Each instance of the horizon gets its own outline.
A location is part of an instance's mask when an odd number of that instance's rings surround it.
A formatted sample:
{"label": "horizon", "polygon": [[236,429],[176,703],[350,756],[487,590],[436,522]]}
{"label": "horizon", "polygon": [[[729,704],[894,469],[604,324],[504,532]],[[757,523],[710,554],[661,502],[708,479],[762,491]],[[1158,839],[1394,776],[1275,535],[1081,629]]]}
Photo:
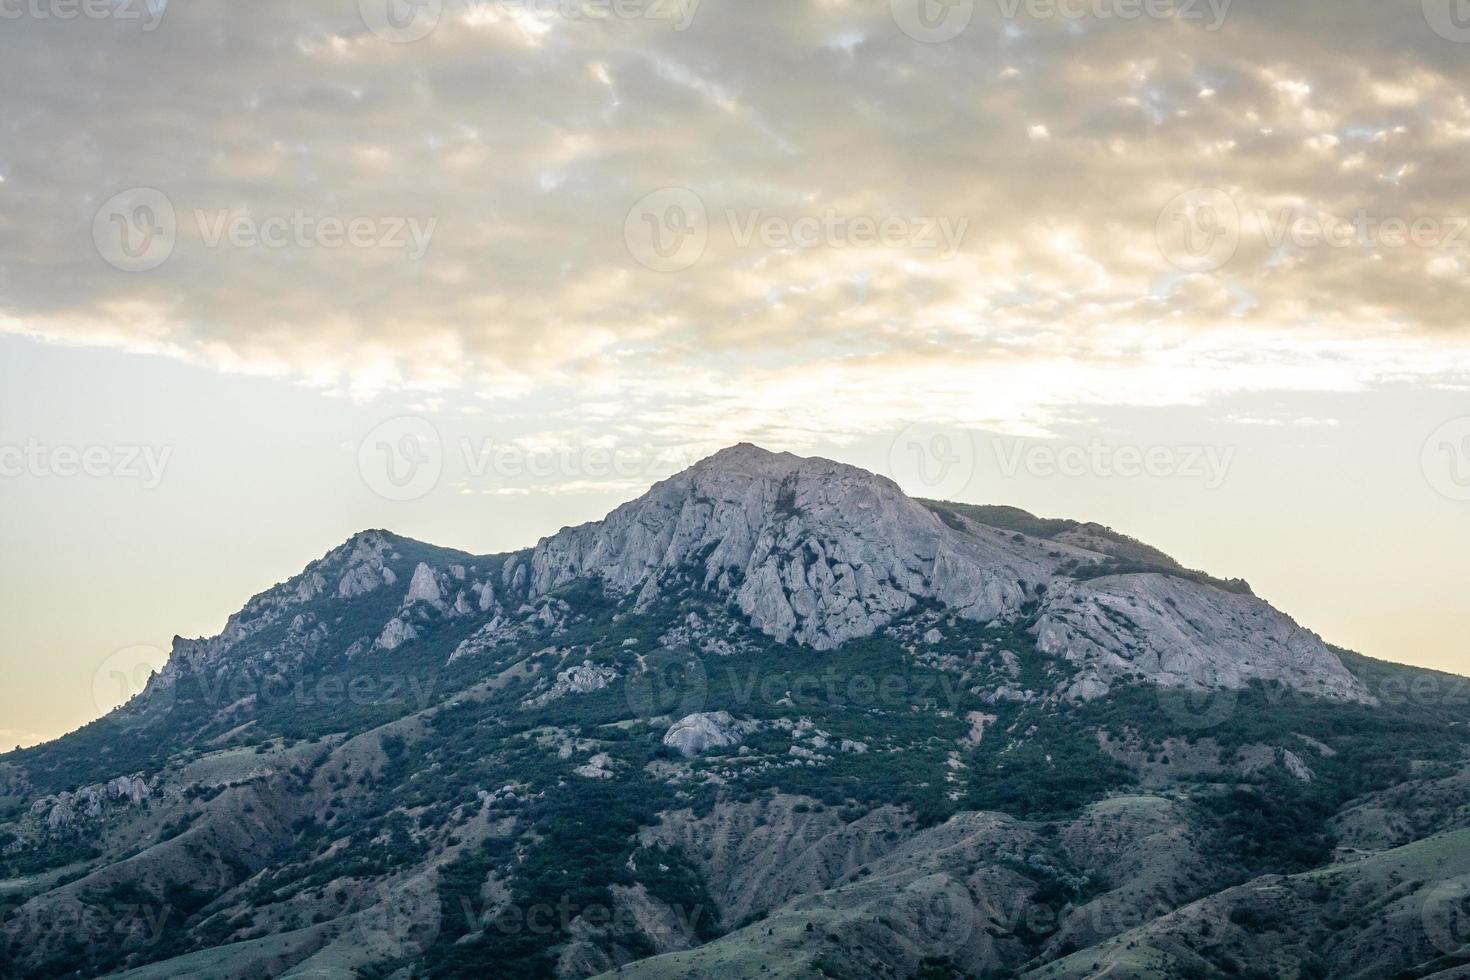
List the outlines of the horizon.
{"label": "horizon", "polygon": [[[489,558],[533,551],[538,545],[559,533],[590,523],[600,523],[602,517],[583,524],[568,524],[539,535],[527,544],[502,551],[483,553],[469,551],[450,541],[421,539],[389,527],[362,528],[337,543],[331,544],[309,562],[314,563],[364,536],[382,534],[411,543],[426,545],[439,550],[460,552],[470,558]],[[117,661],[115,652],[104,667],[114,676],[120,669],[127,674],[126,698],[141,693],[151,672],[163,663],[154,656],[163,650],[126,648],[122,661]],[[800,460],[815,460],[849,466],[874,477],[887,478],[881,473],[825,456],[800,454],[787,450],[773,450],[752,441],[741,441],[724,447],[657,481],[655,486],[708,463],[716,457],[747,447],[771,457],[787,456]],[[225,626],[227,619],[244,607],[247,601],[282,587],[302,577],[308,565],[304,564],[286,576],[250,591],[238,604],[220,617],[218,627],[196,636],[175,635],[175,640],[201,640],[218,636]],[[106,716],[111,711],[101,711],[96,718],[90,718],[73,728],[8,749],[0,750],[0,755],[44,744],[66,736]],[[1323,641],[1332,647],[1384,662],[1412,666],[1426,666],[1378,655],[1374,652],[1350,648],[1328,635],[1322,635]],[[1035,514],[1013,504],[989,501],[967,501],[972,503],[1018,509],[1029,515],[1046,520],[1070,520],[1084,525],[1097,523],[1082,517],[1068,517],[1052,514]],[[920,503],[930,499],[937,503],[966,502],[916,496],[900,488],[904,495]],[[1149,545],[1154,543],[1131,534],[1125,529],[1102,524],[1105,528],[1128,536]],[[1449,675],[1467,677],[1469,672],[1433,668]],[[1211,574],[1208,568],[1193,568],[1186,562],[1182,567]],[[630,503],[645,495],[641,493],[622,503]],[[1291,609],[1280,609],[1290,617]],[[1259,596],[1270,603],[1270,596]],[[1237,576],[1249,580],[1249,575]],[[1301,624],[1311,629],[1311,624]]]}

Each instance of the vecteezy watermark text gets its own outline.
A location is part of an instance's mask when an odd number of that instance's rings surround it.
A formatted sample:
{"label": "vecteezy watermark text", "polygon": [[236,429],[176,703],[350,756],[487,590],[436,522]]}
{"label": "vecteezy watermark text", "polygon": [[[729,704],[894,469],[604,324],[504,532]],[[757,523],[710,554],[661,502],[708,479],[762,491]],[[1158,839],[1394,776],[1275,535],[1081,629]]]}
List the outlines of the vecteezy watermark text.
{"label": "vecteezy watermark text", "polygon": [[700,195],[686,188],[663,188],[640,199],[627,214],[624,225],[625,245],[637,262],[657,272],[681,272],[701,261],[713,236],[718,234],[736,249],[761,248],[774,251],[798,251],[818,249],[887,249],[934,253],[944,261],[956,257],[971,226],[969,217],[889,215],[847,213],[835,208],[804,214],[773,213],[760,208],[726,209],[713,217]]}
{"label": "vecteezy watermark text", "polygon": [[438,488],[447,462],[456,462],[469,482],[466,490],[478,489],[488,492],[529,492],[525,486],[509,485],[521,480],[624,481],[673,473],[695,462],[686,450],[645,444],[552,443],[541,445],[526,441],[460,437],[447,444],[434,424],[425,417],[414,415],[388,419],[370,431],[356,447],[360,475],[370,490],[389,500],[403,502],[421,499]]}
{"label": "vecteezy watermark text", "polygon": [[92,446],[48,445],[33,438],[22,444],[0,444],[0,478],[18,478],[23,477],[68,479],[82,477],[99,479],[110,478],[140,481],[145,489],[154,489],[161,483],[172,455],[172,448],[141,445]]}
{"label": "vecteezy watermark text", "polygon": [[[328,250],[377,250],[402,252],[411,261],[419,261],[427,254],[439,221],[436,217],[318,214],[299,207],[285,213],[264,215],[227,209],[193,209],[193,229],[205,249]],[[157,188],[130,188],[112,196],[96,211],[91,232],[98,254],[111,266],[125,272],[146,272],[160,267],[172,256],[189,224],[181,219],[171,199]]]}
{"label": "vecteezy watermark text", "polygon": [[97,21],[110,20],[126,22],[141,21],[143,32],[151,32],[157,29],[167,9],[167,0],[0,0],[0,20],[70,21],[80,19]]}
{"label": "vecteezy watermark text", "polygon": [[675,31],[682,32],[691,26],[702,0],[359,0],[359,10],[364,25],[379,38],[394,43],[412,43],[433,35],[445,18],[446,10],[463,21],[491,17],[514,19],[527,17],[543,21],[553,17],[571,21],[614,20],[670,23]]}
{"label": "vecteezy watermark text", "polygon": [[1470,253],[1470,215],[1382,214],[1360,207],[1346,217],[1318,209],[1295,207],[1246,209],[1229,192],[1218,188],[1196,188],[1175,196],[1161,211],[1156,222],[1156,238],[1161,255],[1180,270],[1192,273],[1214,272],[1232,261],[1246,235],[1259,236],[1259,242],[1273,252],[1325,249],[1376,251],[1409,249]]}
{"label": "vecteezy watermark text", "polygon": [[1224,24],[1233,0],[996,0],[1003,17],[1012,20],[1022,17],[1038,21],[1061,20],[1067,21],[1100,20],[1104,21],[1171,20],[1203,23],[1204,29],[1211,32],[1219,30]]}
{"label": "vecteezy watermark text", "polygon": [[226,209],[213,211],[195,210],[194,216],[200,237],[207,248],[214,249],[224,244],[241,249],[261,247],[270,249],[303,248],[339,249],[344,248],[402,250],[410,261],[418,261],[428,252],[437,223],[437,218],[422,220],[416,217],[358,217],[317,216],[299,208],[289,214],[258,218]]}
{"label": "vecteezy watermark text", "polygon": [[1112,445],[1095,438],[1084,444],[1060,445],[1016,439],[1003,439],[994,443],[995,456],[1001,476],[1013,478],[1023,473],[1038,478],[1172,478],[1198,480],[1208,489],[1218,489],[1224,483],[1235,457],[1235,446]]}

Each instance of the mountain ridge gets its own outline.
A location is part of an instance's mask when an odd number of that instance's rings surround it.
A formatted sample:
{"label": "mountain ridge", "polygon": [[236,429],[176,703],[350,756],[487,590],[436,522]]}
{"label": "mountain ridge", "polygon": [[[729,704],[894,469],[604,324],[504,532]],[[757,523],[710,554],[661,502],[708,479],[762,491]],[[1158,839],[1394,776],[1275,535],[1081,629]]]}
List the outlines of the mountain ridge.
{"label": "mountain ridge", "polygon": [[[842,464],[737,446],[659,484],[602,520],[564,529],[521,551],[481,557],[376,530],[361,532],[245,604],[216,636],[177,642],[168,666],[123,708],[56,742],[0,757],[0,890],[20,911],[0,920],[0,976],[407,977],[553,977],[766,974],[778,976],[1010,976],[1050,966],[1086,972],[1085,949],[1118,961],[1115,939],[1146,924],[1153,966],[1128,975],[1160,978],[1247,964],[1288,976],[1325,944],[1293,945],[1291,968],[1171,932],[1168,914],[1214,895],[1230,910],[1261,875],[1294,876],[1470,827],[1470,810],[1443,802],[1470,788],[1470,710],[1454,703],[1453,679],[1339,653],[1246,590],[1185,569],[1164,554],[1102,527],[911,499],[889,480]],[[79,949],[46,923],[61,919],[104,939]],[[527,931],[524,920],[561,906],[544,931]]]}
{"label": "mountain ridge", "polygon": [[[1017,613],[1030,602],[1049,610],[1041,627],[1047,652],[1088,663],[1092,675],[1076,691],[1101,697],[1113,675],[1139,669],[1174,687],[1238,686],[1253,677],[1269,678],[1331,697],[1367,698],[1323,643],[1242,589],[1184,569],[1161,552],[1095,525],[1066,522],[1062,532],[1043,539],[966,518],[966,506],[909,499],[891,480],[847,464],[768,451],[744,442],[716,453],[597,520],[544,536],[534,547],[479,560],[500,563],[498,581],[475,581],[465,590],[445,580],[456,613],[508,613],[582,579],[594,579],[618,595],[635,595],[639,605],[657,600],[663,577],[702,566],[701,586],[732,594],[739,611],[774,640],[825,650],[876,631],[922,602],[933,600],[967,618],[986,622]],[[218,637],[175,646],[184,658],[215,656],[239,637],[245,612],[294,598],[301,602],[334,587],[340,596],[379,586],[373,576],[391,539],[414,547],[433,548],[383,531],[357,534],[292,579],[252,599]],[[1079,630],[1076,620],[1083,607],[1137,606],[1159,621],[1184,599],[1207,621],[1182,646],[1193,651],[1200,669],[1176,656],[1171,665],[1137,659],[1132,631],[1113,615]],[[1213,650],[1207,634],[1260,633],[1273,635],[1273,654],[1289,664],[1241,662],[1240,647]],[[1248,602],[1213,598],[1212,592],[1145,582],[1154,573],[1248,596]],[[401,617],[386,624],[377,644],[391,651],[410,637],[415,627]],[[1124,558],[1150,558],[1152,563],[1115,564],[1120,556]],[[1086,547],[1105,535],[1105,552]],[[1046,591],[1064,582],[1067,594]]]}

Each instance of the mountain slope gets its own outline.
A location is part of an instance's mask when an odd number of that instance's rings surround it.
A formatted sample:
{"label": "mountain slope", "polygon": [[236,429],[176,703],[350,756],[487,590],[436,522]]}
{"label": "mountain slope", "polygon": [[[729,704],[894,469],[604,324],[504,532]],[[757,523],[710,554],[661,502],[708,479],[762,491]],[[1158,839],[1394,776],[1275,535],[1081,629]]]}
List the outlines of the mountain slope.
{"label": "mountain slope", "polygon": [[[562,531],[519,553],[479,557],[370,530],[245,605],[215,638],[177,641],[169,666],[123,709],[58,741],[0,759],[0,976],[584,977],[593,975],[990,976],[1089,968],[1088,950],[1137,976],[1210,975],[1247,964],[1232,948],[1175,934],[1189,908],[1250,909],[1257,882],[1302,878],[1432,836],[1460,860],[1469,708],[1453,694],[1460,679],[1383,664],[1330,648],[1235,582],[1215,580],[1104,527],[1038,519],[1019,511],[910,500],[891,482],[848,466],[738,446],[712,457],[595,523]],[[1313,929],[1376,912],[1380,877],[1369,876],[1326,915],[1290,909],[1282,955],[1251,967],[1310,976]],[[1378,966],[1418,970],[1445,939],[1428,926]]]}

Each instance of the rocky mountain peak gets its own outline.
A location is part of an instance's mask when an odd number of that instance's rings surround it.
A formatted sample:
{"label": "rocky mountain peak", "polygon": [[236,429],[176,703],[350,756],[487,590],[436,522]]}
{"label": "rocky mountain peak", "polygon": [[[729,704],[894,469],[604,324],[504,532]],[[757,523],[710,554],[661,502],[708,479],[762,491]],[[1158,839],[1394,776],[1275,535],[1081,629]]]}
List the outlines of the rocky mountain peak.
{"label": "rocky mountain peak", "polygon": [[859,468],[824,459],[772,453],[745,443],[720,452],[662,483],[599,522],[569,529],[539,543],[531,560],[531,594],[546,594],[576,579],[596,577],[612,592],[638,595],[640,603],[654,601],[668,576],[693,574],[703,586],[731,593],[738,606],[759,629],[778,639],[825,649],[873,632],[924,599],[935,599],[974,619],[996,618],[1019,608],[1051,572],[1041,549],[1018,547],[1002,535],[963,533],[945,524],[929,508],[905,495],[892,481]]}

